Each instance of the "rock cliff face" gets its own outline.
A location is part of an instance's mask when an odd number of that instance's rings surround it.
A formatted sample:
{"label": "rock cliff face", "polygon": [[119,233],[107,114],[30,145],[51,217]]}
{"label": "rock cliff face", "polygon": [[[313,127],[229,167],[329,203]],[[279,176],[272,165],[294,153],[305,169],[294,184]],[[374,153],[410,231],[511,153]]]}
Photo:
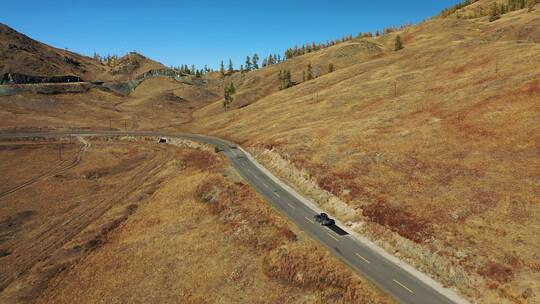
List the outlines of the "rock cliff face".
{"label": "rock cliff face", "polygon": [[78,76],[69,75],[61,76],[49,76],[51,77],[43,76],[35,76],[27,75],[16,73],[6,73],[0,76],[0,84],[26,84],[49,83],[60,83],[83,82],[82,78]]}

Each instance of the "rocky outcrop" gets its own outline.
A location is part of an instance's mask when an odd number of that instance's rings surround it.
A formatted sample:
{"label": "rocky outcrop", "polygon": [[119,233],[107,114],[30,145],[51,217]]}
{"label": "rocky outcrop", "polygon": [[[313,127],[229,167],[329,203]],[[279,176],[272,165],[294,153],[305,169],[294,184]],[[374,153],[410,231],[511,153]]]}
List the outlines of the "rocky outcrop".
{"label": "rocky outcrop", "polygon": [[[146,80],[156,77],[168,77],[189,85],[202,84],[203,79],[193,79],[175,71],[170,69],[159,69],[157,70],[151,70],[137,76],[134,80],[124,81],[98,82],[84,82],[79,76],[54,76],[50,77],[40,76],[33,76],[15,73],[9,73],[3,74],[0,78],[0,96],[8,96],[23,93],[54,94],[83,92],[91,88],[95,88],[125,96],[129,95],[139,85]],[[77,86],[69,85],[75,83],[83,83],[86,85]],[[33,86],[24,86],[33,84]]]}
{"label": "rocky outcrop", "polygon": [[16,73],[4,73],[0,78],[0,84],[26,84],[49,83],[64,83],[81,82],[83,81],[80,77],[71,75],[55,76],[49,76],[51,77],[43,76],[35,76]]}

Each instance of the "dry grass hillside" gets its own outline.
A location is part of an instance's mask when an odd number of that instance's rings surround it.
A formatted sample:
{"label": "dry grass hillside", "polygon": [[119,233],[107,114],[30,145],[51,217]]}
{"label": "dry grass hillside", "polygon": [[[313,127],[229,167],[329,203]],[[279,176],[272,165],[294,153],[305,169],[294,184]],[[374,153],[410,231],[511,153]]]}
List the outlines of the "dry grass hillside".
{"label": "dry grass hillside", "polygon": [[[249,148],[264,164],[327,210],[392,253],[479,303],[538,303],[540,299],[539,229],[540,211],[540,5],[530,12],[526,9],[508,13],[492,23],[485,17],[473,19],[462,18],[471,10],[489,6],[494,1],[480,0],[446,18],[437,18],[379,37],[356,39],[255,71],[223,77],[216,72],[186,83],[158,77],[144,82],[130,96],[122,97],[95,88],[84,93],[51,95],[25,94],[0,98],[0,129],[93,128],[175,130],[212,134],[233,140]],[[43,301],[69,299],[68,294],[92,301],[100,281],[91,282],[92,269],[115,253],[123,257],[136,252],[122,252],[122,238],[151,250],[136,236],[143,228],[128,224],[114,243],[66,276],[93,284],[93,289],[77,291],[78,280],[65,280],[71,288],[48,292]],[[297,256],[295,245],[286,245],[284,250],[272,247],[261,263],[267,278],[274,276],[289,283],[295,281],[286,266]],[[171,184],[177,185],[185,179],[192,187],[183,189],[189,211],[178,205],[178,212],[192,212],[199,217],[203,207],[195,202],[206,184],[196,185],[189,177],[175,177]],[[237,89],[232,106],[226,113],[222,106],[223,85],[233,81]],[[231,206],[225,197],[211,215],[221,220],[219,229],[239,228],[221,217]],[[294,86],[280,91],[279,70],[291,70]],[[224,181],[214,174],[211,179],[214,184],[237,190],[243,198],[245,189]],[[136,270],[124,273],[118,282],[134,282],[145,274]],[[115,77],[125,77],[140,68],[128,63],[119,68]],[[207,260],[190,253],[186,262],[201,266]],[[147,232],[156,236],[156,241],[179,246],[159,237],[160,230],[149,227]],[[177,238],[181,244],[192,242],[197,230]],[[302,81],[308,64],[313,66],[314,80]],[[402,37],[404,49],[393,51],[396,34]],[[105,291],[111,298],[120,285],[111,284]],[[233,292],[220,284],[215,290],[229,296]],[[102,281],[113,280],[113,273],[104,269]],[[33,60],[13,60],[48,69]],[[238,264],[228,261],[224,269],[243,268]],[[321,283],[310,277],[307,284],[314,289]],[[167,225],[174,226],[167,215],[159,215]],[[244,248],[242,252],[260,253],[260,249]],[[160,206],[169,207],[173,202],[163,199]],[[224,274],[210,273],[209,277],[222,279]],[[172,197],[171,190],[164,190],[163,197]],[[333,64],[336,70],[330,74],[328,64]],[[189,295],[197,302],[200,294]],[[163,256],[150,256],[157,261]],[[331,293],[323,293],[323,301]]]}
{"label": "dry grass hillside", "polygon": [[219,88],[221,81],[213,80],[199,80],[186,77],[184,82],[164,77],[156,77],[143,82],[128,96],[122,96],[96,88],[92,88],[84,92],[57,94],[44,94],[26,93],[0,97],[0,130],[9,130],[71,128],[83,128],[129,130],[139,129],[150,130],[164,129],[177,130],[187,123],[192,122],[192,112],[221,98]]}
{"label": "dry grass hillside", "polygon": [[[183,140],[171,141],[172,145],[158,145],[155,137],[145,141],[132,138],[81,139],[59,140],[0,141],[0,167],[5,174],[1,177],[0,198],[0,266],[4,271],[0,272],[0,303],[71,303],[75,300],[80,303],[365,303],[381,304],[394,302],[380,291],[357,276],[322,247],[316,244],[281,217],[236,175],[221,156],[208,147]],[[62,159],[58,159],[58,146],[63,143]]]}
{"label": "dry grass hillside", "polygon": [[[540,12],[538,8],[532,12],[522,10],[506,14],[499,20],[489,23],[483,18],[470,20],[437,18],[383,37],[357,40],[299,57],[279,65],[242,75],[238,74],[224,81],[234,81],[238,92],[235,96],[236,109],[224,112],[219,102],[195,112],[192,130],[226,137],[248,146],[271,149],[294,165],[288,170],[304,170],[319,188],[333,195],[346,204],[345,220],[358,224],[359,231],[385,243],[389,250],[398,252],[407,246],[416,248],[410,255],[400,252],[405,258],[448,284],[456,286],[471,298],[487,303],[496,299],[511,303],[535,303],[540,295],[539,235],[540,201],[539,125],[540,119]],[[278,89],[278,70],[291,69],[295,82],[301,81],[301,72],[310,62],[321,76],[282,91]],[[418,253],[443,259],[447,266],[437,270],[428,260],[419,262]],[[405,48],[397,53],[393,49],[395,34],[401,35]],[[325,67],[332,62],[338,70],[326,74]],[[465,276],[456,277],[449,269]]]}
{"label": "dry grass hillside", "polygon": [[83,56],[73,52],[52,47],[32,39],[3,24],[0,24],[0,74],[11,73],[16,73],[34,76],[56,76],[71,75],[78,76],[85,81],[126,80],[137,76],[149,70],[165,68],[162,64],[136,53],[130,53],[118,59],[114,64],[106,65],[93,58]]}
{"label": "dry grass hillside", "polygon": [[131,79],[148,71],[153,70],[165,69],[166,67],[162,64],[135,52],[131,52],[121,57],[115,62],[110,65],[110,73],[113,80],[127,80]]}
{"label": "dry grass hillside", "polygon": [[28,75],[43,76],[72,75],[79,76],[84,79],[94,79],[99,75],[106,73],[106,68],[96,61],[91,58],[79,55],[75,53],[65,50],[61,50],[44,44],[34,40],[25,35],[18,32],[3,24],[0,24],[0,74],[9,73],[19,73]]}

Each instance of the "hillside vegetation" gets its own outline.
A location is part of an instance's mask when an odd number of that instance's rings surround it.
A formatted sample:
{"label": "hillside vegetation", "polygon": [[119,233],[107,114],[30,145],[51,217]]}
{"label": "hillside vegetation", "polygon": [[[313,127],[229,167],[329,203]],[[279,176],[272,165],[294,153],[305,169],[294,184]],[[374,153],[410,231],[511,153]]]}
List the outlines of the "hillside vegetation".
{"label": "hillside vegetation", "polygon": [[[339,213],[362,233],[382,242],[385,247],[446,283],[457,287],[471,298],[486,302],[535,303],[540,292],[540,266],[535,248],[540,241],[538,234],[540,213],[540,162],[540,107],[540,12],[523,9],[505,14],[498,20],[490,23],[485,16],[478,19],[438,18],[379,37],[357,39],[288,60],[261,70],[225,77],[224,82],[234,82],[237,92],[231,105],[235,110],[224,111],[220,101],[196,111],[190,129],[202,133],[209,133],[232,139],[258,151],[268,149],[292,164],[288,170],[283,169],[281,175],[294,181],[295,172],[303,170],[321,191],[325,191],[345,204],[330,210]],[[293,86],[280,91],[280,70],[291,70]],[[405,49],[394,51],[394,40],[399,33]],[[309,64],[316,79],[308,80],[302,78]],[[335,66],[335,72],[328,71],[329,63]],[[432,257],[420,260],[419,255]]]}
{"label": "hillside vegetation", "polygon": [[8,73],[15,73],[34,76],[60,76],[69,75],[78,76],[85,81],[97,81],[126,80],[137,76],[149,70],[165,68],[162,64],[136,53],[130,53],[107,63],[66,50],[62,50],[42,43],[32,39],[27,36],[16,31],[6,25],[0,23],[0,75]]}
{"label": "hillside vegetation", "polygon": [[[209,72],[199,77],[191,75],[187,81],[168,78],[155,78],[145,81],[128,96],[119,96],[107,91],[92,89],[82,93],[49,95],[27,93],[1,98],[0,130],[61,128],[144,129],[190,132],[215,135],[235,141],[247,148],[267,167],[359,233],[370,238],[390,252],[478,303],[538,303],[540,299],[540,234],[540,81],[540,5],[500,10],[501,5],[509,5],[510,1],[480,0],[467,2],[417,25],[385,30],[383,35],[363,35],[251,71]],[[11,60],[2,60],[2,71],[27,72],[38,66],[45,73],[80,73],[73,67],[58,68],[38,62],[49,51],[59,60],[68,55],[85,64],[88,75],[83,77],[130,77],[146,68],[121,62],[115,69],[97,61],[41,45],[38,52],[25,61],[9,52]],[[274,251],[264,259],[266,274],[290,282],[294,280],[286,266],[276,264],[298,255],[294,246]],[[225,111],[222,93],[233,83],[232,101]],[[80,272],[87,276],[93,264],[90,260]],[[497,3],[497,18],[489,11]],[[307,285],[317,287],[318,282],[308,281]],[[32,45],[33,41],[25,41],[21,46]],[[399,35],[401,47],[396,43]]]}
{"label": "hillside vegetation", "polygon": [[[142,139],[124,138],[86,138],[84,150],[79,150],[78,144],[64,139],[64,159],[72,159],[76,153],[81,161],[68,170],[61,171],[56,167],[63,165],[57,158],[57,140],[0,141],[0,159],[3,172],[1,192],[23,182],[38,172],[52,171],[49,176],[29,185],[15,195],[5,197],[0,208],[0,266],[7,271],[0,272],[0,303],[74,303],[136,303],[352,303],[389,304],[394,302],[373,286],[357,276],[337,259],[280,216],[237,176],[222,157],[207,146],[183,140],[172,140],[170,145],[156,144],[157,138]],[[28,165],[24,171],[17,168],[21,161]]]}

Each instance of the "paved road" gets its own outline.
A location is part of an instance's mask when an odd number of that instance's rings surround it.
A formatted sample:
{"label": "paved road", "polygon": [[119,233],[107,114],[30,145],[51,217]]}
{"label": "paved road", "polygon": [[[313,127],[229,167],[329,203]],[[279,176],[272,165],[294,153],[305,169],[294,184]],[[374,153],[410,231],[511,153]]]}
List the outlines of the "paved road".
{"label": "paved road", "polygon": [[189,139],[214,145],[220,148],[227,157],[232,165],[251,185],[257,191],[270,203],[314,239],[318,241],[325,246],[351,268],[372,282],[401,303],[419,304],[424,303],[429,304],[467,302],[462,299],[452,299],[431,287],[382,255],[350,235],[337,226],[331,227],[325,227],[316,223],[313,218],[317,212],[283,187],[262,170],[240,149],[230,142],[217,138],[207,136],[188,134],[176,134],[153,132],[72,131],[67,132],[27,133],[0,134],[0,138],[73,135],[78,136],[90,135],[113,136],[152,136]]}

